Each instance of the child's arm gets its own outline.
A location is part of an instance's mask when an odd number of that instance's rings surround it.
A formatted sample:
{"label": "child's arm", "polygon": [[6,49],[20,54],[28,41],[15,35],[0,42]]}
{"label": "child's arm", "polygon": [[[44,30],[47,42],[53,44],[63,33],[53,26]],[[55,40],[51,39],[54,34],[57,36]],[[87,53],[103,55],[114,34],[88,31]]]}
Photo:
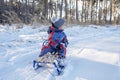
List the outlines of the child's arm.
{"label": "child's arm", "polygon": [[50,26],[48,30],[47,31],[48,35],[49,34],[54,31],[54,27]]}
{"label": "child's arm", "polygon": [[62,41],[63,44],[64,42],[65,46],[66,48],[69,43],[67,37],[68,36],[65,36]]}

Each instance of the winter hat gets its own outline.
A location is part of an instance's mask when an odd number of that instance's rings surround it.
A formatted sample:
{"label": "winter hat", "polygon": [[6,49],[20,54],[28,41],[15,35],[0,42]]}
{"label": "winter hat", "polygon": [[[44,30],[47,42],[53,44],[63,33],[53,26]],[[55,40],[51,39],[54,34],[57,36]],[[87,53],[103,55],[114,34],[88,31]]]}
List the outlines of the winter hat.
{"label": "winter hat", "polygon": [[54,27],[58,29],[64,24],[64,20],[61,18],[52,17],[51,19],[53,26]]}

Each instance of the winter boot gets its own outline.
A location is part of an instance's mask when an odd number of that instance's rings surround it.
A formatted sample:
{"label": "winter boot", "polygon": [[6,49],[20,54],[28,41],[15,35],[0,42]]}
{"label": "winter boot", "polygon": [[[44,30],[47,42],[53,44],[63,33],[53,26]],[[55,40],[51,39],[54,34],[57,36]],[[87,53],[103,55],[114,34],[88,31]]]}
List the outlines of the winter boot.
{"label": "winter boot", "polygon": [[64,61],[65,59],[58,58],[60,59],[57,60],[59,68],[64,69],[65,67],[65,62]]}

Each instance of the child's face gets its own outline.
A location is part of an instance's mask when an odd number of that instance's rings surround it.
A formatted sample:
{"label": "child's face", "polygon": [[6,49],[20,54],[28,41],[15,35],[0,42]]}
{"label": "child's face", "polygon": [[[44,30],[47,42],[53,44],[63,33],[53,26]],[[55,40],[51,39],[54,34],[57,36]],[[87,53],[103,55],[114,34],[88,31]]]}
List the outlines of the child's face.
{"label": "child's face", "polygon": [[60,30],[64,30],[64,26],[63,25],[58,29]]}

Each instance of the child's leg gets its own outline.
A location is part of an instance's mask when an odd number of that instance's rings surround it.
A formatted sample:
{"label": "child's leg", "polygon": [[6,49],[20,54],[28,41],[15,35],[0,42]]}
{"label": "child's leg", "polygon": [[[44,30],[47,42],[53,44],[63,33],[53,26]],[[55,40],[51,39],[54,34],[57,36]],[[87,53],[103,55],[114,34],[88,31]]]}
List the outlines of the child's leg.
{"label": "child's leg", "polygon": [[64,58],[66,57],[66,47],[65,46],[61,44],[60,46],[61,50],[60,52],[60,56]]}
{"label": "child's leg", "polygon": [[51,50],[50,46],[43,46],[40,53],[39,57],[41,57],[48,53],[49,52],[51,52]]}
{"label": "child's leg", "polygon": [[60,47],[61,51],[60,49],[59,58],[57,60],[59,68],[62,69],[66,68],[65,67],[65,63],[66,53],[66,47],[65,46],[61,44]]}

